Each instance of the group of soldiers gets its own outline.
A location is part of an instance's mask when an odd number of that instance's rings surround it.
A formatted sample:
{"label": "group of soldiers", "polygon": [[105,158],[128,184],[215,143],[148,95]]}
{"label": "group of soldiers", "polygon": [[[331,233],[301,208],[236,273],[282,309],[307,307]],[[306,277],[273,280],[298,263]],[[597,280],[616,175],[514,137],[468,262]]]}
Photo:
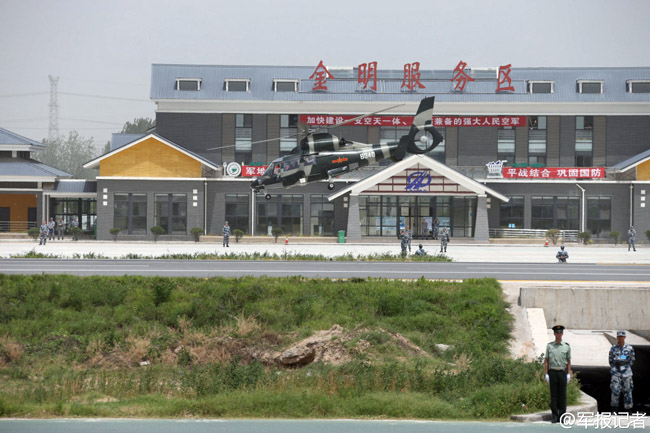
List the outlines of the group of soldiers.
{"label": "group of soldiers", "polygon": [[[411,250],[412,232],[407,225],[405,228],[400,230],[400,236],[401,254],[404,258]],[[448,243],[450,238],[446,228],[443,228],[439,236],[441,244],[440,245],[440,253],[446,252]],[[423,248],[423,244],[419,244],[419,248],[415,254],[419,256],[426,255],[427,253]],[[434,234],[434,239],[438,239],[438,229],[439,228],[435,227]],[[425,238],[426,240],[426,235],[423,235]]]}
{"label": "group of soldiers", "polygon": [[[565,327],[561,325],[557,325],[552,328],[555,340],[547,344],[545,355],[545,380],[550,386],[550,404],[553,423],[561,422],[562,415],[566,412],[566,388],[571,379],[571,349],[570,344],[562,340]],[[626,411],[632,410],[633,400],[632,392],[634,387],[632,367],[635,361],[635,353],[633,347],[625,343],[626,335],[626,330],[618,330],[617,335],[617,343],[610,348],[609,354],[611,399],[610,403],[613,412],[619,412],[621,392],[623,395],[623,406]]]}
{"label": "group of soldiers", "polygon": [[[45,245],[48,240],[53,242],[56,233],[57,240],[63,240],[65,232],[66,224],[62,218],[60,218],[58,223],[51,217],[49,221],[43,220],[39,230],[40,232],[40,240],[39,245]],[[76,216],[70,224],[71,227],[78,227],[79,223]],[[76,233],[73,233],[73,240],[77,240]]]}

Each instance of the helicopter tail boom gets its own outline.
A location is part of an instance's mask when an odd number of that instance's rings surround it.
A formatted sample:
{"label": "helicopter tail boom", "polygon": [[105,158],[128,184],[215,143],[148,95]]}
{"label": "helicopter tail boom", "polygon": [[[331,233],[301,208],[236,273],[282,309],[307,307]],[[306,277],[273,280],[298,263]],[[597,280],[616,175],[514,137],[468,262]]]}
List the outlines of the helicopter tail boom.
{"label": "helicopter tail boom", "polygon": [[[413,154],[423,154],[428,153],[444,140],[441,134],[432,124],[433,110],[435,97],[428,97],[421,100],[418,110],[415,116],[408,135],[403,136],[400,140],[400,146],[406,146],[406,151]],[[416,140],[422,143],[425,147],[420,147],[416,142]]]}

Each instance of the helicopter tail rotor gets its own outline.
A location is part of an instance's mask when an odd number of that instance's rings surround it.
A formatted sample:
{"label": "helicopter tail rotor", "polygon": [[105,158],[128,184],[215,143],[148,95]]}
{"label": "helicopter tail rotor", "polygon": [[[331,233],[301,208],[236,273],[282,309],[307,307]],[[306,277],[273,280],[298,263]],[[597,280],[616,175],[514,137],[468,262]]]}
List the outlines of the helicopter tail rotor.
{"label": "helicopter tail rotor", "polygon": [[444,140],[441,134],[432,124],[433,110],[435,97],[429,97],[422,100],[415,116],[408,135],[403,136],[400,140],[400,147],[405,147],[404,151],[414,154],[423,154],[428,153]]}

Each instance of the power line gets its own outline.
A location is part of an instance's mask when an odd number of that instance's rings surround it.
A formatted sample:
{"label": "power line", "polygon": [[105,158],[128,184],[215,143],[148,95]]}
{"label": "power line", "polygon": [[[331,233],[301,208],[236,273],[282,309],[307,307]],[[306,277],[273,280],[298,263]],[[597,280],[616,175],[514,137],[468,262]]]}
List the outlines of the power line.
{"label": "power line", "polygon": [[151,103],[152,101],[148,99],[139,99],[133,98],[117,97],[101,95],[86,94],[80,93],[60,92],[61,95],[73,96],[93,98],[101,99],[116,100],[124,101],[139,102],[144,102]]}

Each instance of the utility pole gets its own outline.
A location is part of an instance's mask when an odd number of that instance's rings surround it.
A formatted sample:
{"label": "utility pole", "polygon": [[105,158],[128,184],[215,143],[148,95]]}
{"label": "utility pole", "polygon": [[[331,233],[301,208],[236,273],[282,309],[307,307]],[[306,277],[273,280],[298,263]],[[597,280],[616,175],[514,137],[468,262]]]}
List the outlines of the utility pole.
{"label": "utility pole", "polygon": [[58,116],[58,83],[59,77],[53,77],[52,75],[48,75],[50,83],[50,91],[49,114],[48,142],[49,140],[51,142],[57,139],[59,135]]}

